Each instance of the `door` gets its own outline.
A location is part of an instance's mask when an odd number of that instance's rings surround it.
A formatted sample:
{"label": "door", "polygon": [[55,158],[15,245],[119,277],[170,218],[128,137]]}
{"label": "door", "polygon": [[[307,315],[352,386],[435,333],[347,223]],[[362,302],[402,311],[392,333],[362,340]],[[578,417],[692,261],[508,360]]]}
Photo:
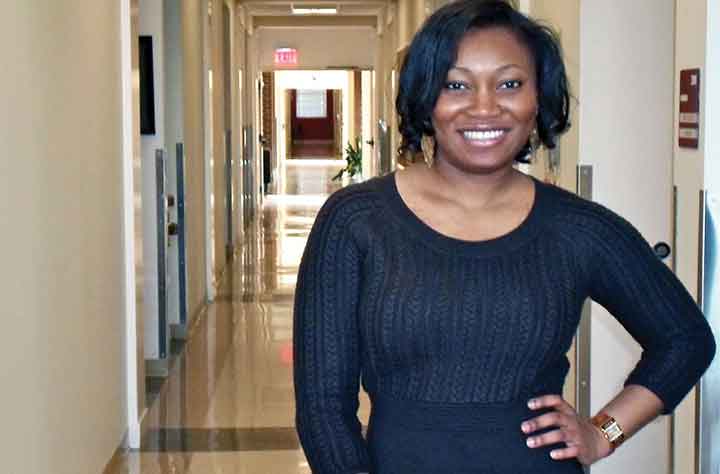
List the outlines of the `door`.
{"label": "door", "polygon": [[342,158],[343,156],[344,145],[342,140],[343,134],[343,127],[345,126],[343,118],[343,103],[342,90],[333,90],[333,105],[335,118],[334,135],[334,141],[336,149],[337,158]]}
{"label": "door", "polygon": [[[631,222],[650,244],[672,241],[672,220],[673,98],[674,64],[673,60],[675,0],[592,0],[583,3],[580,12],[580,164],[592,167],[593,199],[615,211]],[[589,392],[590,411],[593,415],[620,391],[627,376],[640,358],[640,347],[613,317],[598,304],[591,305]],[[669,472],[671,446],[670,419],[666,416],[659,418],[639,433],[624,447],[602,462],[591,467],[592,474],[631,472],[635,474],[656,474]],[[643,89],[629,88],[627,84],[641,84]]]}

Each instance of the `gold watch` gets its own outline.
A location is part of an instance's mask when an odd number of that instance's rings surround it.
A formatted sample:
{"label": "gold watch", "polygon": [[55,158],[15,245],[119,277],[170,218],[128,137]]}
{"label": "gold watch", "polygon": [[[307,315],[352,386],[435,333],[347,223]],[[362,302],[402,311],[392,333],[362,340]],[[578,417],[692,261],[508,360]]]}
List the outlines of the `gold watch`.
{"label": "gold watch", "polygon": [[591,423],[599,429],[610,444],[611,446],[611,452],[617,448],[625,441],[626,437],[622,429],[615,419],[606,413],[605,412],[601,412],[590,419]]}

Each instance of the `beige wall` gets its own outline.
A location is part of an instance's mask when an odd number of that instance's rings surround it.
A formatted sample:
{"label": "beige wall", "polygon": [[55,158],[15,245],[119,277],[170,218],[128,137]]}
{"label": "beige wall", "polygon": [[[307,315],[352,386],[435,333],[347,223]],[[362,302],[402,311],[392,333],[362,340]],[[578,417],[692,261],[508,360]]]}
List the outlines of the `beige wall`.
{"label": "beige wall", "polygon": [[260,69],[265,71],[274,69],[273,61],[275,48],[290,47],[298,49],[299,64],[298,69],[323,69],[327,67],[349,67],[372,68],[375,51],[375,43],[377,35],[373,29],[368,27],[338,27],[316,28],[310,29],[301,27],[293,28],[281,28],[263,27],[258,29],[253,33],[258,42],[257,60]]}
{"label": "beige wall", "polygon": [[217,282],[225,267],[226,259],[226,225],[225,188],[225,133],[226,129],[225,110],[225,91],[224,87],[225,69],[224,61],[225,53],[225,47],[223,39],[223,31],[226,12],[224,8],[224,0],[211,0],[212,6],[212,19],[210,30],[212,50],[210,56],[211,66],[213,73],[212,106],[213,120],[213,168],[214,224],[213,243],[215,251],[214,268],[213,267],[214,276]]}
{"label": "beige wall", "polygon": [[[395,66],[398,32],[398,22],[397,13],[390,10],[382,20],[383,27],[381,35],[377,37],[376,52],[374,62],[375,77],[374,88],[374,119],[371,127],[376,145],[374,149],[375,163],[374,169],[378,170],[380,153],[378,131],[378,121],[383,120],[388,125],[391,136],[397,136],[397,131],[394,127],[395,121],[395,99],[391,79],[393,70]],[[391,145],[391,156],[396,153]]]}
{"label": "beige wall", "polygon": [[36,474],[71,474],[100,472],[123,437],[123,354],[122,153],[120,43],[120,8],[116,2],[27,0],[5,3],[0,19],[0,51],[9,68],[0,78],[1,101],[0,114],[0,214],[3,218],[0,282],[2,294],[4,334],[0,350],[2,472]]}
{"label": "beige wall", "polygon": [[547,154],[546,150],[541,150],[537,160],[532,167],[532,174],[539,178],[554,182],[566,189],[576,191],[576,169],[579,153],[579,138],[580,124],[578,118],[578,102],[576,98],[580,96],[580,0],[529,0],[530,15],[551,27],[559,35],[562,45],[566,69],[573,97],[571,107],[571,119],[572,127],[562,138],[559,144],[560,158],[561,162],[558,176],[553,176],[549,173]]}
{"label": "beige wall", "polygon": [[250,106],[251,98],[249,92],[247,79],[248,73],[247,52],[247,25],[248,21],[245,8],[238,4],[235,8],[235,27],[234,31],[235,37],[234,43],[235,47],[235,88],[237,92],[236,97],[236,107],[235,111],[236,121],[235,144],[236,156],[238,160],[236,168],[236,177],[238,184],[235,195],[237,202],[238,225],[236,227],[236,235],[239,246],[244,244],[246,222],[245,221],[245,213],[247,206],[246,197],[246,168],[245,163],[247,145],[243,136],[245,127],[251,123]]}
{"label": "beige wall", "polygon": [[187,187],[186,198],[187,240],[188,318],[195,317],[205,304],[206,295],[205,210],[204,123],[203,81],[204,77],[203,54],[203,13],[207,13],[206,0],[183,0],[182,6],[183,52],[184,128],[186,156],[186,181]]}
{"label": "beige wall", "polygon": [[236,92],[233,96],[233,145],[235,165],[234,171],[234,210],[236,218],[235,232],[236,246],[241,245],[244,238],[243,205],[242,159],[244,154],[243,145],[244,108],[246,102],[244,85],[245,63],[245,26],[244,9],[237,4],[234,9],[233,28],[233,88]]}

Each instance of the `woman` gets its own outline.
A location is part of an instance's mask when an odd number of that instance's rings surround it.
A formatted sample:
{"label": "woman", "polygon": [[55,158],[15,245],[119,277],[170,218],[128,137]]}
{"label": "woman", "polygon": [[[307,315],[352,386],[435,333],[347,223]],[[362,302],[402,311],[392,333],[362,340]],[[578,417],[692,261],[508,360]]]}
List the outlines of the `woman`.
{"label": "woman", "polygon": [[[605,208],[525,176],[514,169],[514,161],[525,158],[537,140],[551,149],[568,126],[569,91],[559,48],[551,33],[499,1],[458,0],[439,10],[428,19],[411,44],[401,72],[398,105],[403,152],[424,154],[425,163],[336,192],[320,211],[301,264],[295,304],[295,377],[298,433],[314,474],[362,473],[385,474],[542,474],[582,473],[582,467],[610,455],[619,444],[661,413],[670,413],[702,375],[714,356],[715,344],[708,326],[689,294],[631,225]],[[569,365],[565,355],[577,330],[582,304],[589,297],[606,307],[645,349],[621,392],[590,420],[579,416],[560,396]],[[373,404],[366,440],[356,414],[360,378]]]}

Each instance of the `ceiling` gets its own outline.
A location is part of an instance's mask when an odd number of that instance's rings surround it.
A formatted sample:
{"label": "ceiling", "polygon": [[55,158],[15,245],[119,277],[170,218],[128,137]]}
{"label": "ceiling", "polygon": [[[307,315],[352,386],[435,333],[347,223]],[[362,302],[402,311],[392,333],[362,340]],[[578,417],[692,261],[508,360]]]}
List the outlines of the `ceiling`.
{"label": "ceiling", "polygon": [[[386,18],[387,8],[395,2],[388,0],[300,0],[296,1],[284,0],[247,0],[240,3],[245,10],[246,15],[251,18],[252,29],[264,27],[336,27],[340,26],[355,27],[368,27],[382,29],[382,24],[379,19]],[[333,7],[337,9],[337,13],[330,15],[325,14],[297,15],[292,13],[292,7],[299,8],[323,8]]]}

